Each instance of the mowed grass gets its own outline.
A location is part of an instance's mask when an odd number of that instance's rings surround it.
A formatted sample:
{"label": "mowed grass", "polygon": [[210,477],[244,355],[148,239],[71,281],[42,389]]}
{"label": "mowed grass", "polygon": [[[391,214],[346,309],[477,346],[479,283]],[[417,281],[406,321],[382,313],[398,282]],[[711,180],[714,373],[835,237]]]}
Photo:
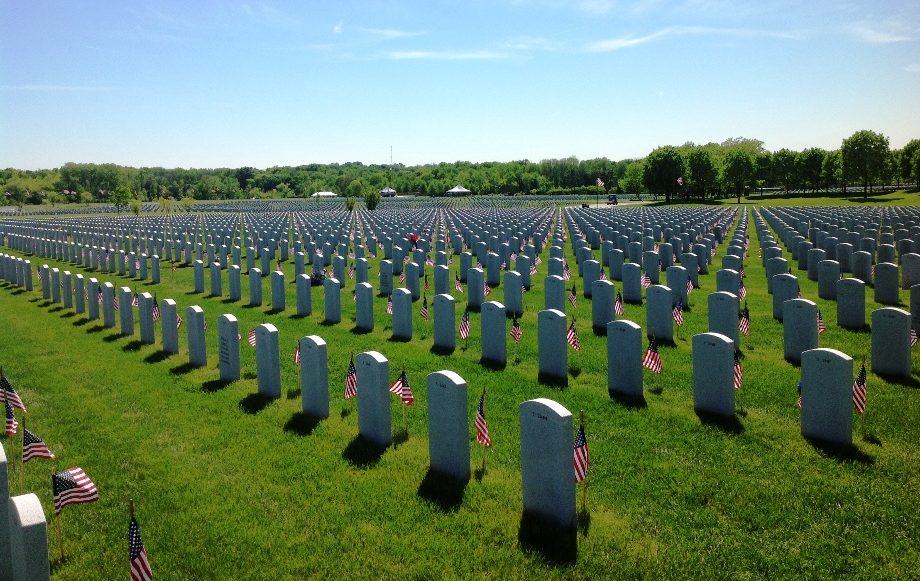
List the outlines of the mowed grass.
{"label": "mowed grass", "polygon": [[[0,283],[0,362],[29,409],[27,423],[59,456],[56,462],[34,460],[25,466],[25,489],[37,493],[51,516],[51,470],[81,465],[99,487],[98,503],[67,507],[63,514],[65,559],[60,561],[54,526],[49,527],[53,576],[60,579],[115,578],[126,575],[128,501],[133,498],[155,574],[169,579],[345,577],[638,577],[673,578],[850,577],[908,578],[920,576],[920,522],[915,504],[920,487],[920,408],[915,361],[910,384],[888,384],[870,372],[866,439],[856,435],[851,451],[816,446],[800,437],[795,387],[801,371],[782,359],[782,326],[773,320],[753,222],[746,270],[753,334],[743,340],[745,378],[736,425],[703,423],[693,411],[690,337],[707,330],[706,295],[715,289],[715,271],[727,246],[721,246],[709,275],[702,276],[675,347],[662,347],[663,374],[646,374],[646,406],[624,406],[607,396],[606,340],[590,331],[590,301],[580,295],[575,310],[583,351],[569,351],[569,387],[562,389],[537,383],[536,313],[542,306],[547,253],[525,301],[524,339],[518,348],[509,340],[507,369],[495,372],[480,365],[479,314],[472,314],[473,335],[451,355],[432,355],[432,322],[421,322],[415,305],[416,336],[410,343],[392,341],[383,297],[375,299],[376,331],[354,334],[353,279],[342,292],[343,323],[324,326],[322,290],[313,288],[313,315],[294,317],[294,286],[288,283],[287,312],[271,315],[265,279],[266,306],[247,309],[248,283],[244,276],[242,304],[194,294],[190,267],[172,273],[164,262],[162,284],[151,285],[101,273],[84,274],[177,300],[181,309],[201,304],[209,320],[209,366],[188,370],[185,327],[180,334],[181,354],[165,358],[157,345],[145,346],[42,299],[39,283],[31,294]],[[538,396],[554,399],[576,414],[584,410],[591,457],[587,514],[580,519],[577,559],[569,563],[518,545],[521,499],[518,403]],[[487,471],[461,489],[429,485],[425,375],[443,369],[455,370],[468,382],[472,463],[478,469],[482,456],[473,436],[472,417],[480,391],[488,390],[487,415],[494,445],[487,453]],[[405,367],[417,401],[408,410],[408,436],[378,455],[358,442],[356,402],[342,400],[342,385],[350,354],[377,349],[389,359],[391,380]],[[300,415],[299,373],[291,358],[298,337],[321,335],[329,345],[331,416],[317,423]],[[273,322],[281,332],[283,398],[264,407],[256,403],[255,357],[244,336],[260,322]],[[226,386],[217,382],[216,317],[229,311],[241,319],[243,380]],[[838,329],[834,302],[818,300],[816,284],[800,274],[803,296],[818,301],[829,327],[820,346],[836,348],[868,363],[870,335]],[[19,440],[5,440],[12,490],[19,492]],[[645,305],[627,305],[625,317],[644,326]],[[402,431],[403,410],[393,397],[393,432]],[[76,266],[33,257],[31,262],[81,272]],[[377,287],[377,260],[373,260],[370,280]],[[290,283],[294,265],[283,265]],[[458,295],[458,319],[466,295]],[[501,301],[501,287],[490,298]]]}

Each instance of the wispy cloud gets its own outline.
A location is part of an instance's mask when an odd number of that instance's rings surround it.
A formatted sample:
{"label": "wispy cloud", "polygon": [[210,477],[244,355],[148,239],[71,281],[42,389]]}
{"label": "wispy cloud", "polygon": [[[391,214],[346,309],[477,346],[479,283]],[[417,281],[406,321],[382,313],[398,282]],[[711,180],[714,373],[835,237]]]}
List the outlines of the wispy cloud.
{"label": "wispy cloud", "polygon": [[554,51],[563,48],[564,43],[559,41],[543,37],[520,36],[509,39],[502,43],[503,47],[509,50],[522,51]]}
{"label": "wispy cloud", "polygon": [[301,23],[299,19],[292,15],[285,12],[270,4],[262,2],[254,5],[247,3],[241,4],[240,9],[248,16],[257,19],[267,24],[285,26],[297,26]]}
{"label": "wispy cloud", "polygon": [[913,35],[904,30],[904,28],[895,24],[887,26],[885,30],[863,23],[846,26],[846,31],[862,42],[876,44],[883,44],[903,42],[909,41],[913,39]]}
{"label": "wispy cloud", "polygon": [[360,31],[367,34],[386,40],[420,36],[424,33],[418,32],[413,32],[394,29],[363,27],[358,29]]}
{"label": "wispy cloud", "polygon": [[914,63],[910,64],[905,67],[905,71],[909,72],[910,73],[920,73],[920,63]]}
{"label": "wispy cloud", "polygon": [[2,89],[7,90],[37,92],[95,92],[110,91],[115,89],[115,87],[109,86],[85,86],[69,85],[47,84],[21,84],[19,85],[3,85]]}
{"label": "wispy cloud", "polygon": [[498,60],[508,58],[509,54],[501,52],[485,50],[467,51],[420,51],[395,51],[384,54],[386,59],[393,60],[440,60],[444,61],[479,60]]}
{"label": "wispy cloud", "polygon": [[340,34],[343,32],[344,28],[344,21],[340,20],[338,23],[333,26],[332,31],[332,32],[336,34]]}
{"label": "wispy cloud", "polygon": [[605,14],[611,11],[614,6],[614,2],[611,0],[582,0],[578,2],[578,8],[584,12],[591,14]]}
{"label": "wispy cloud", "polygon": [[769,38],[793,40],[802,38],[802,33],[757,29],[704,27],[698,26],[675,26],[665,28],[643,36],[628,35],[589,43],[585,48],[590,52],[610,52],[679,36],[701,36],[747,38]]}

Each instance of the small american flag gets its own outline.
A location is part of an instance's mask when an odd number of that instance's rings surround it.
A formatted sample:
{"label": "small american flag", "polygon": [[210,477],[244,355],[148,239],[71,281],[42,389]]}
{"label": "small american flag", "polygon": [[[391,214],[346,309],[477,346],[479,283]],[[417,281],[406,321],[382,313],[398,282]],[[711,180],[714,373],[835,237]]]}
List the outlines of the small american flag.
{"label": "small american flag", "polygon": [[459,326],[459,334],[460,338],[465,340],[469,337],[470,333],[470,317],[469,310],[465,310],[463,315],[461,318]]}
{"label": "small american flag", "polygon": [[523,333],[522,328],[519,321],[517,317],[514,317],[511,329],[510,334],[514,341],[519,344],[521,340]]}
{"label": "small american flag", "polygon": [[484,446],[492,446],[484,411],[485,397],[484,390],[479,401],[474,421],[476,429],[476,437],[478,443]]}
{"label": "small american flag", "polygon": [[746,336],[750,336],[750,323],[749,312],[746,306],[743,310],[739,312],[738,319],[738,327],[740,332]]}
{"label": "small american flag", "polygon": [[155,298],[153,304],[151,311],[152,319],[154,322],[160,320],[160,310],[158,304]]}
{"label": "small american flag", "polygon": [[823,319],[820,309],[818,309],[817,314],[817,330],[818,334],[822,334],[826,332],[826,325]]}
{"label": "small american flag", "polygon": [[694,288],[692,280],[688,277],[686,287],[686,293],[688,296],[693,292]]}
{"label": "small american flag", "polygon": [[739,287],[739,294],[738,292],[739,299],[744,300],[746,297],[746,292],[747,294],[746,287],[743,281],[741,281]]}
{"label": "small american flag", "polygon": [[97,297],[97,301],[99,305],[102,305],[104,301],[103,300],[103,293],[101,288],[98,289]]}
{"label": "small american flag", "polygon": [[913,347],[918,343],[918,333],[916,329],[911,329],[910,332],[910,346]]}
{"label": "small american flag", "polygon": [[739,352],[737,349],[734,354],[734,359],[733,374],[734,378],[733,381],[735,390],[740,390],[743,382],[743,369],[740,362],[739,356]]}
{"label": "small american flag", "polygon": [[20,397],[9,381],[7,377],[0,372],[0,399],[9,403],[14,407],[26,412],[26,409]]}
{"label": "small american flag", "polygon": [[119,310],[119,304],[118,297],[113,295],[113,300],[114,310]]}
{"label": "small american flag", "polygon": [[392,295],[389,295],[387,299],[386,308],[386,313],[390,315],[394,314],[393,313],[393,308],[394,310]]}
{"label": "small american flag", "polygon": [[603,281],[607,281],[608,279],[607,275],[606,274],[602,268],[600,272],[599,280]]}
{"label": "small american flag", "polygon": [[589,455],[588,446],[583,423],[580,423],[579,428],[574,443],[574,464],[575,482],[581,482],[586,479],[587,473],[589,466]]}
{"label": "small american flag", "polygon": [[300,365],[301,361],[301,355],[300,344],[298,341],[295,351],[293,355],[293,362],[298,365]]}
{"label": "small american flag", "polygon": [[529,270],[530,275],[535,275],[537,272],[537,267],[536,263],[530,265]]}
{"label": "small american flag", "polygon": [[652,281],[650,277],[647,273],[642,273],[640,280],[640,283],[643,288],[648,288],[652,285]]}
{"label": "small american flag", "polygon": [[577,290],[576,285],[573,285],[573,286],[568,297],[568,300],[573,307],[575,307],[577,302]]}
{"label": "small american flag", "polygon": [[395,382],[390,386],[389,391],[395,394],[399,395],[404,405],[412,405],[414,402],[414,397],[410,387],[408,378],[404,369]]}
{"label": "small american flag", "polygon": [[5,432],[8,437],[16,435],[17,431],[18,425],[13,408],[9,401],[4,401],[6,418],[5,427]]}
{"label": "small american flag", "polygon": [[624,304],[621,293],[617,292],[614,304],[614,310],[616,316],[623,316],[625,311]]}
{"label": "small american flag", "polygon": [[351,399],[357,395],[357,375],[356,368],[354,364],[354,360],[352,355],[347,372],[344,384],[344,399]]}
{"label": "small american flag", "polygon": [[660,374],[662,370],[662,361],[657,346],[658,345],[654,337],[650,342],[643,361],[643,366],[645,367],[654,373]]}
{"label": "small american flag", "polygon": [[571,271],[567,262],[564,264],[563,273],[563,279],[566,280],[570,280],[572,276],[572,275]]}
{"label": "small american flag", "polygon": [[797,385],[798,398],[796,404],[799,409],[802,409],[802,384],[800,380]]}
{"label": "small american flag", "polygon": [[424,289],[426,290],[430,289],[430,282],[427,273],[424,276]]}
{"label": "small american flag", "polygon": [[740,272],[741,279],[742,278],[746,278],[746,276],[747,276],[744,268],[742,265]]}
{"label": "small american flag", "polygon": [[38,280],[43,280],[43,271],[42,269],[38,269],[37,274]]}
{"label": "small american flag", "polygon": [[134,293],[131,303],[132,308],[133,307],[139,307],[139,297],[137,293]]}
{"label": "small american flag", "polygon": [[596,186],[599,188],[603,188],[605,185],[604,180],[603,182],[599,176],[597,179],[596,177]]}
{"label": "small american flag", "polygon": [[23,463],[35,458],[55,459],[55,456],[41,439],[29,430],[24,428],[23,433],[24,437],[23,441],[22,458]]}
{"label": "small american flag", "polygon": [[568,330],[566,335],[566,339],[569,345],[576,351],[580,351],[581,347],[579,339],[578,339],[575,327],[575,323],[574,319]]}
{"label": "small american flag", "polygon": [[427,321],[429,316],[429,312],[427,300],[427,296],[423,296],[423,303],[420,311],[420,315],[422,319]]}
{"label": "small american flag", "polygon": [[176,327],[178,330],[181,326],[183,321],[182,320],[181,316],[177,313],[176,318]]}
{"label": "small american flag", "polygon": [[347,271],[347,277],[350,279],[354,278],[355,273],[355,269],[353,265],[349,265],[349,267]]}
{"label": "small american flag", "polygon": [[492,289],[488,284],[484,284],[483,289],[483,296],[486,297],[490,296],[492,293]]}
{"label": "small american flag", "polygon": [[864,362],[853,385],[853,401],[856,411],[860,415],[865,414],[867,394],[867,374]]}
{"label": "small american flag", "polygon": [[455,290],[462,294],[464,292],[462,284],[459,278],[459,275],[455,275]]}
{"label": "small american flag", "polygon": [[542,264],[542,258],[538,255],[535,257],[534,264],[538,266],[541,264]]}
{"label": "small american flag", "polygon": [[684,322],[683,315],[683,306],[682,299],[679,299],[678,304],[673,307],[672,312],[672,316],[674,320],[678,326],[682,326]]}
{"label": "small american flag", "polygon": [[256,328],[253,328],[249,331],[248,336],[248,342],[252,347],[256,347]]}
{"label": "small american flag", "polygon": [[399,282],[401,283],[405,283],[406,279],[405,271],[399,274]]}
{"label": "small american flag", "polygon": [[53,491],[55,514],[59,514],[64,507],[70,504],[88,503],[98,500],[98,493],[95,485],[80,467],[72,467],[52,476]]}
{"label": "small american flag", "polygon": [[152,574],[147,553],[142,541],[139,526],[133,515],[129,523],[128,540],[129,544],[130,572],[131,581],[152,581]]}

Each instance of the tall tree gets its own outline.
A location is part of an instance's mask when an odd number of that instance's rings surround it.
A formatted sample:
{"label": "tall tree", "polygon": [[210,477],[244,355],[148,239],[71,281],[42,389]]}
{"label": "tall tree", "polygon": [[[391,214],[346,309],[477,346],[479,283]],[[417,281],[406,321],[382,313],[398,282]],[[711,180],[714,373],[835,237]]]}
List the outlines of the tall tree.
{"label": "tall tree", "polygon": [[791,184],[792,185],[795,174],[796,158],[795,152],[785,148],[783,148],[773,154],[773,168],[776,179],[783,184],[784,189],[784,193],[788,195]]}
{"label": "tall tree", "polygon": [[825,152],[821,149],[813,147],[804,150],[797,156],[798,172],[799,176],[802,181],[803,189],[810,185],[815,194],[820,186],[822,167]]}
{"label": "tall tree", "polygon": [[861,181],[863,186],[863,197],[866,198],[874,183],[882,174],[889,149],[889,142],[887,136],[868,130],[861,130],[844,140],[841,148],[843,172],[846,179]]}
{"label": "tall tree", "polygon": [[718,178],[718,174],[713,159],[712,155],[708,149],[703,147],[695,147],[689,152],[687,163],[691,188],[698,195],[701,200],[705,199],[707,191],[712,188]]}
{"label": "tall tree", "polygon": [[739,204],[746,185],[750,183],[754,177],[755,167],[754,155],[749,151],[742,149],[733,149],[727,155],[725,159],[724,178],[726,183],[730,185],[735,192],[737,196]]}
{"label": "tall tree", "polygon": [[676,148],[672,146],[664,146],[653,150],[645,160],[643,172],[643,181],[645,185],[653,195],[665,194],[665,203],[670,203],[672,197],[678,187],[678,179],[685,174],[684,160]]}
{"label": "tall tree", "polygon": [[913,159],[915,155],[920,149],[920,139],[913,139],[906,144],[901,150],[900,165],[900,178],[905,182],[910,182],[913,177]]}

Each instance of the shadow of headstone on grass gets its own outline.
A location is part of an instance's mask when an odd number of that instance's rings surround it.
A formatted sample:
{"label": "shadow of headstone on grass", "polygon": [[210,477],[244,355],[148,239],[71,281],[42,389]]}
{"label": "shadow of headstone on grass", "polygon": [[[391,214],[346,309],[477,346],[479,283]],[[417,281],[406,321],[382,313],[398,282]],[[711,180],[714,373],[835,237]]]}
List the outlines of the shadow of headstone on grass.
{"label": "shadow of headstone on grass", "polygon": [[417,494],[421,497],[433,503],[443,511],[448,512],[455,511],[462,503],[467,482],[440,473],[429,468],[418,489]]}
{"label": "shadow of headstone on grass", "polygon": [[357,435],[348,445],[342,453],[342,457],[351,464],[359,468],[366,468],[371,467],[377,464],[385,451],[387,447],[375,444],[362,437],[361,435]]}
{"label": "shadow of headstone on grass", "polygon": [[265,409],[275,399],[259,393],[252,393],[242,399],[239,404],[240,409],[249,414],[255,414]]}
{"label": "shadow of headstone on grass", "polygon": [[518,542],[521,550],[539,553],[551,564],[562,565],[574,563],[577,559],[577,527],[562,527],[538,515],[525,512],[521,516],[518,535]]}
{"label": "shadow of headstone on grass", "polygon": [[308,436],[312,434],[316,428],[321,423],[322,418],[311,416],[302,412],[295,412],[285,424],[283,428],[285,432],[293,433],[299,436]]}

